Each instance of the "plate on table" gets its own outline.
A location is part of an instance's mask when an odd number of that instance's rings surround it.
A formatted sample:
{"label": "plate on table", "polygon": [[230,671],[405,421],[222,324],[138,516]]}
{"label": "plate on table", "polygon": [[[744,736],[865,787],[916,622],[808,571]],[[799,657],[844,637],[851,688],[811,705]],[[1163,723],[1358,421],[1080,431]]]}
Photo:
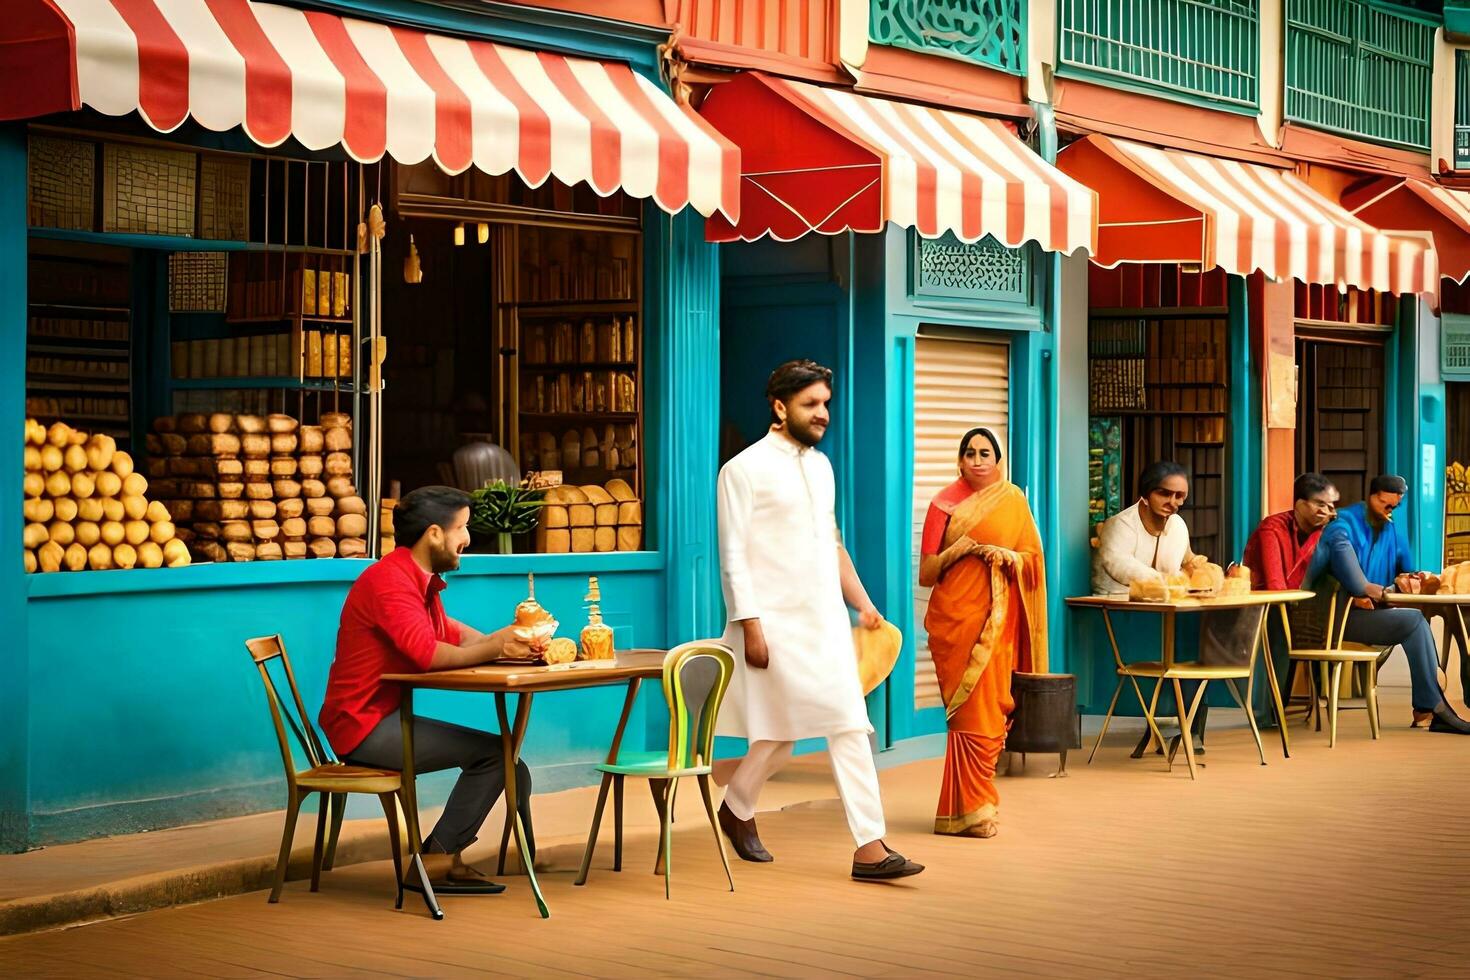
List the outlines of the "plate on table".
{"label": "plate on table", "polygon": [[522,666],[526,667],[547,666],[547,661],[543,658],[502,658],[484,662],[485,665],[502,666]]}

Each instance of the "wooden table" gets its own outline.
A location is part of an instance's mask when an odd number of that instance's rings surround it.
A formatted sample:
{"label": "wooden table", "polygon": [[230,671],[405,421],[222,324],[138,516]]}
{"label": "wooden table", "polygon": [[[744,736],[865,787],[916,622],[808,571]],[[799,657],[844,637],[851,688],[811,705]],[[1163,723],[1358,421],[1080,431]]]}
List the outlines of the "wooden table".
{"label": "wooden table", "polygon": [[[434,918],[442,918],[419,856],[422,844],[418,822],[412,735],[413,691],[419,689],[489,693],[494,694],[504,757],[507,818],[499,858],[499,874],[504,874],[509,839],[513,831],[519,857],[542,917],[550,917],[534,871],[534,852],[528,848],[520,811],[516,772],[534,694],[626,684],[628,689],[606,761],[614,763],[642,680],[662,677],[665,650],[622,650],[612,661],[585,661],[553,666],[490,665],[413,674],[383,674],[381,680],[402,685],[401,715],[404,753],[403,778],[411,862],[418,874]],[[510,724],[506,698],[512,694],[518,696],[514,725]]]}
{"label": "wooden table", "polygon": [[1460,656],[1460,673],[1462,685],[1462,697],[1470,702],[1470,636],[1467,631],[1464,609],[1470,602],[1470,595],[1435,594],[1431,595],[1389,592],[1384,596],[1389,607],[1416,608],[1428,619],[1439,617],[1444,621],[1445,630],[1439,652],[1440,670],[1445,674],[1447,687],[1451,641],[1455,643]]}
{"label": "wooden table", "polygon": [[[1176,665],[1176,620],[1179,614],[1274,606],[1314,598],[1314,592],[1298,590],[1270,591],[1261,590],[1241,595],[1210,597],[1193,597],[1177,600],[1154,602],[1131,601],[1126,595],[1085,596],[1065,599],[1066,604],[1074,608],[1099,609],[1102,613],[1107,634],[1116,665],[1121,669],[1124,665],[1111,618],[1112,612],[1152,613],[1161,616],[1161,663],[1165,672]],[[1281,737],[1284,756],[1289,758],[1289,740],[1284,709],[1273,663],[1268,655],[1265,660],[1273,707]],[[1195,771],[1193,743],[1188,732],[1181,730],[1181,739],[1191,774]],[[1265,632],[1265,612],[1257,632],[1249,654],[1252,670]],[[1150,727],[1151,736],[1162,741],[1147,704],[1144,708]],[[1185,713],[1182,704],[1179,708],[1182,719]],[[1242,704],[1248,713],[1252,710],[1251,706]]]}

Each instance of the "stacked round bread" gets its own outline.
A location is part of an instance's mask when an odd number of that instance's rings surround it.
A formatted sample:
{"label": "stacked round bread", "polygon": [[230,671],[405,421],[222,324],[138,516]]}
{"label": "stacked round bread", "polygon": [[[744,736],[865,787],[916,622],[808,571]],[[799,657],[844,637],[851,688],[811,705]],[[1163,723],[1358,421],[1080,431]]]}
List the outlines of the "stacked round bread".
{"label": "stacked round bread", "polygon": [[157,419],[148,438],[150,471],[175,520],[190,529],[194,554],[205,561],[237,561],[366,556],[366,507],[352,484],[350,416],[328,412],[320,425],[301,425],[296,418],[284,414],[246,415],[189,413]]}
{"label": "stacked round bread", "polygon": [[136,471],[130,454],[117,450],[114,438],[103,434],[90,435],[58,421],[49,428],[30,418],[25,425],[24,528],[25,567],[28,572],[41,572],[170,567],[189,565],[191,555],[162,503],[148,500],[148,480]]}

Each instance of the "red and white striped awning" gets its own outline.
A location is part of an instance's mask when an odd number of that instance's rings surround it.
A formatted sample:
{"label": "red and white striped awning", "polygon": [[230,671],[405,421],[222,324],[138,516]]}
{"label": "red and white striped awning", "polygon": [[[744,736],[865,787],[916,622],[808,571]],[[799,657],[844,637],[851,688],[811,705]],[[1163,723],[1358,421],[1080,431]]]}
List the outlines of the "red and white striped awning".
{"label": "red and white striped awning", "polygon": [[990,235],[1012,248],[1032,240],[1048,250],[1067,253],[1093,247],[1096,198],[1091,190],[1058,171],[1026,146],[999,120],[885,99],[749,72],[715,87],[700,108],[701,115],[741,149],[741,214],[738,222],[713,219],[707,226],[707,237],[716,242],[767,236],[787,241],[808,233],[876,232],[889,221],[934,238],[950,232],[968,243]]}
{"label": "red and white striped awning", "polygon": [[1470,191],[1447,187],[1435,182],[1413,178],[1405,179],[1384,177],[1344,193],[1343,203],[1354,215],[1381,227],[1425,229],[1432,234],[1442,276],[1459,283],[1470,279]]}
{"label": "red and white striped awning", "polygon": [[1401,294],[1437,295],[1439,272],[1432,240],[1426,233],[1383,231],[1356,217],[1288,171],[1093,135],[1070,145],[1060,153],[1057,166],[1099,192],[1098,264],[1110,267],[1122,262],[1169,262],[1196,263],[1244,276],[1258,270],[1274,280],[1288,279]]}
{"label": "red and white striped awning", "polygon": [[617,190],[654,200],[669,213],[690,205],[700,213],[738,216],[738,151],[700,119],[627,66],[442,35],[316,11],[245,0],[8,0],[0,27],[0,119],[29,117],[87,107],[112,116],[138,111],[151,127],[168,133],[190,118],[209,130],[243,129],[255,142],[271,148],[292,137],[311,151],[341,145],[356,161],[373,162],[386,155],[408,165],[430,158],[450,174],[474,167],[493,175],[513,170],[534,187],[552,176],[569,185],[585,182],[604,196]]}

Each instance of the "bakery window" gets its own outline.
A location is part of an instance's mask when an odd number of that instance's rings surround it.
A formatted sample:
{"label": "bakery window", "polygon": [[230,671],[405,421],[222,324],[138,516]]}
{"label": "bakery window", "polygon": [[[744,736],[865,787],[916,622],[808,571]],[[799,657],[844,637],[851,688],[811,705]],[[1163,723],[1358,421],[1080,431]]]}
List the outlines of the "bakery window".
{"label": "bakery window", "polygon": [[491,177],[473,172],[451,178],[429,164],[394,168],[393,233],[385,242],[382,328],[392,355],[384,365],[383,473],[388,495],[433,482],[474,490],[498,479],[546,488],[547,498],[537,529],[514,542],[515,551],[582,552],[638,551],[644,547],[644,354],[641,207],[624,194],[600,197],[585,187],[569,187],[552,180],[534,189],[512,176]]}

